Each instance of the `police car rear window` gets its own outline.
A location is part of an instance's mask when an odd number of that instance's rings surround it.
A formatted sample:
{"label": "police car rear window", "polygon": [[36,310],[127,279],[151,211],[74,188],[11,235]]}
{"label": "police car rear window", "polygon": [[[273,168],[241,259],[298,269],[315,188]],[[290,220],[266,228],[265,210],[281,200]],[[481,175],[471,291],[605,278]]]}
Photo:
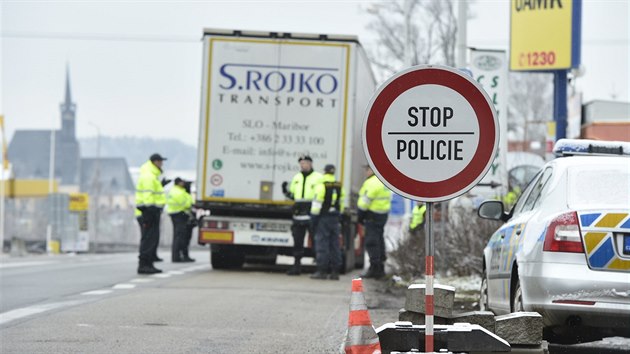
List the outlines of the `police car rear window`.
{"label": "police car rear window", "polygon": [[610,165],[603,164],[571,166],[568,170],[568,206],[572,209],[590,209],[595,208],[618,209],[626,209],[630,208],[630,163],[623,163],[622,164]]}

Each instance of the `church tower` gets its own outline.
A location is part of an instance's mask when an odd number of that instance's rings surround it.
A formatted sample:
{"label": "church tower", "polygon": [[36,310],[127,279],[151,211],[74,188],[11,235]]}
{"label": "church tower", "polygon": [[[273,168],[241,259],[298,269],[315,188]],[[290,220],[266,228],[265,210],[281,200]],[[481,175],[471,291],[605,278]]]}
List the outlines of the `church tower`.
{"label": "church tower", "polygon": [[66,69],[65,100],[60,104],[61,118],[61,130],[56,132],[55,151],[55,159],[56,163],[55,176],[61,179],[61,185],[78,186],[79,181],[80,155],[80,150],[76,135],[76,104],[72,102],[69,73],[69,67],[67,64]]}
{"label": "church tower", "polygon": [[69,68],[67,64],[66,71],[65,100],[65,101],[60,104],[61,116],[62,121],[61,128],[61,135],[63,140],[75,140],[75,123],[76,105],[72,102],[71,93],[69,74]]}

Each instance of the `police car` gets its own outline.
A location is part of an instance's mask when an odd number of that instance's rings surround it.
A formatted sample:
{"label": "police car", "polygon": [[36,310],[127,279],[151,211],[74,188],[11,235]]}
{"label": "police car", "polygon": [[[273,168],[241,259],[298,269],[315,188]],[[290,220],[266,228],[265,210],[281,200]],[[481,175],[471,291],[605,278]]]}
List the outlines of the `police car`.
{"label": "police car", "polygon": [[630,143],[561,139],[554,145],[554,153],[559,157],[547,163],[528,185],[513,208],[507,212],[500,201],[487,201],[481,204],[478,210],[479,217],[506,222],[491,237],[484,251],[480,306],[482,310],[490,310],[498,314],[520,311],[534,311],[542,314],[546,333],[550,335],[572,335],[585,328],[602,334],[613,333],[630,334]]}

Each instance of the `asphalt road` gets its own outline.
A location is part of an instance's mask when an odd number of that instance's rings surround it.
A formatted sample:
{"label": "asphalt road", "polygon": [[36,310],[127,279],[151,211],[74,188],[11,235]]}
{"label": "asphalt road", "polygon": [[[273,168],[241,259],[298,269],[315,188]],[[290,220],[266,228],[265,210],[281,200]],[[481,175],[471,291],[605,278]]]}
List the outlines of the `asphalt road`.
{"label": "asphalt road", "polygon": [[[342,276],[340,281],[310,280],[307,273],[299,277],[287,277],[284,273],[288,265],[266,266],[246,266],[244,270],[218,271],[210,268],[207,250],[194,252],[197,263],[158,263],[165,273],[149,276],[136,275],[137,258],[134,253],[89,255],[32,256],[20,258],[0,257],[0,353],[7,353],[338,353],[345,335],[350,300],[351,278],[358,276],[358,271]],[[385,281],[364,280],[365,298],[375,327],[397,320],[398,310],[404,306],[404,290],[392,292]],[[630,349],[630,340],[614,338],[575,346],[550,345],[550,353],[627,353]]]}
{"label": "asphalt road", "polygon": [[0,352],[5,353],[294,353],[299,352],[330,353],[338,351],[343,341],[347,322],[352,275],[343,275],[340,281],[318,281],[309,279],[308,275],[288,278],[284,273],[288,266],[252,267],[237,271],[218,271],[210,269],[207,252],[193,254],[200,262],[183,264],[159,263],[166,273],[149,276],[137,276],[135,255],[131,254],[29,257],[25,259],[2,259],[1,266]]}

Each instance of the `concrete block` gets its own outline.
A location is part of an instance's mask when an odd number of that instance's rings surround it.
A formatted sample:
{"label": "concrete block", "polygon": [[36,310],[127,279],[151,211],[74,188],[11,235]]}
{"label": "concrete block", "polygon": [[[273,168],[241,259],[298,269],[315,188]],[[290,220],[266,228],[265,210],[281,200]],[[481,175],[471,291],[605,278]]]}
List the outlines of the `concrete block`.
{"label": "concrete block", "polygon": [[447,324],[466,323],[477,324],[491,332],[495,333],[495,317],[493,313],[489,311],[472,311],[468,312],[456,314],[449,318]]}
{"label": "concrete block", "polygon": [[[434,315],[445,318],[451,317],[453,309],[454,302],[455,288],[447,285],[434,284]],[[405,310],[421,313],[425,313],[425,294],[426,284],[413,284],[408,287],[406,294]]]}
{"label": "concrete block", "polygon": [[[517,354],[549,354],[548,344],[546,341],[542,341],[542,343],[538,345],[512,345],[510,353]],[[495,352],[485,351],[472,351],[468,354],[495,354]]]}
{"label": "concrete block", "polygon": [[[399,321],[408,321],[415,325],[425,325],[425,314],[411,311],[408,311],[404,308],[399,311]],[[438,316],[434,316],[434,324],[444,325],[449,324],[447,318],[440,317]],[[494,316],[493,319],[494,322]]]}
{"label": "concrete block", "polygon": [[[434,349],[441,350],[450,351],[456,353],[473,353],[478,351],[491,352],[510,352],[510,345],[506,341],[478,325],[464,324],[458,324],[456,325],[436,325],[434,328]],[[425,326],[412,325],[408,322],[397,322],[395,323],[388,323],[376,329],[381,346],[382,353],[386,354],[394,352],[424,352],[425,346]]]}
{"label": "concrete block", "polygon": [[495,332],[498,336],[515,345],[540,345],[542,341],[543,323],[543,318],[538,312],[516,312],[509,314],[495,317]]}

